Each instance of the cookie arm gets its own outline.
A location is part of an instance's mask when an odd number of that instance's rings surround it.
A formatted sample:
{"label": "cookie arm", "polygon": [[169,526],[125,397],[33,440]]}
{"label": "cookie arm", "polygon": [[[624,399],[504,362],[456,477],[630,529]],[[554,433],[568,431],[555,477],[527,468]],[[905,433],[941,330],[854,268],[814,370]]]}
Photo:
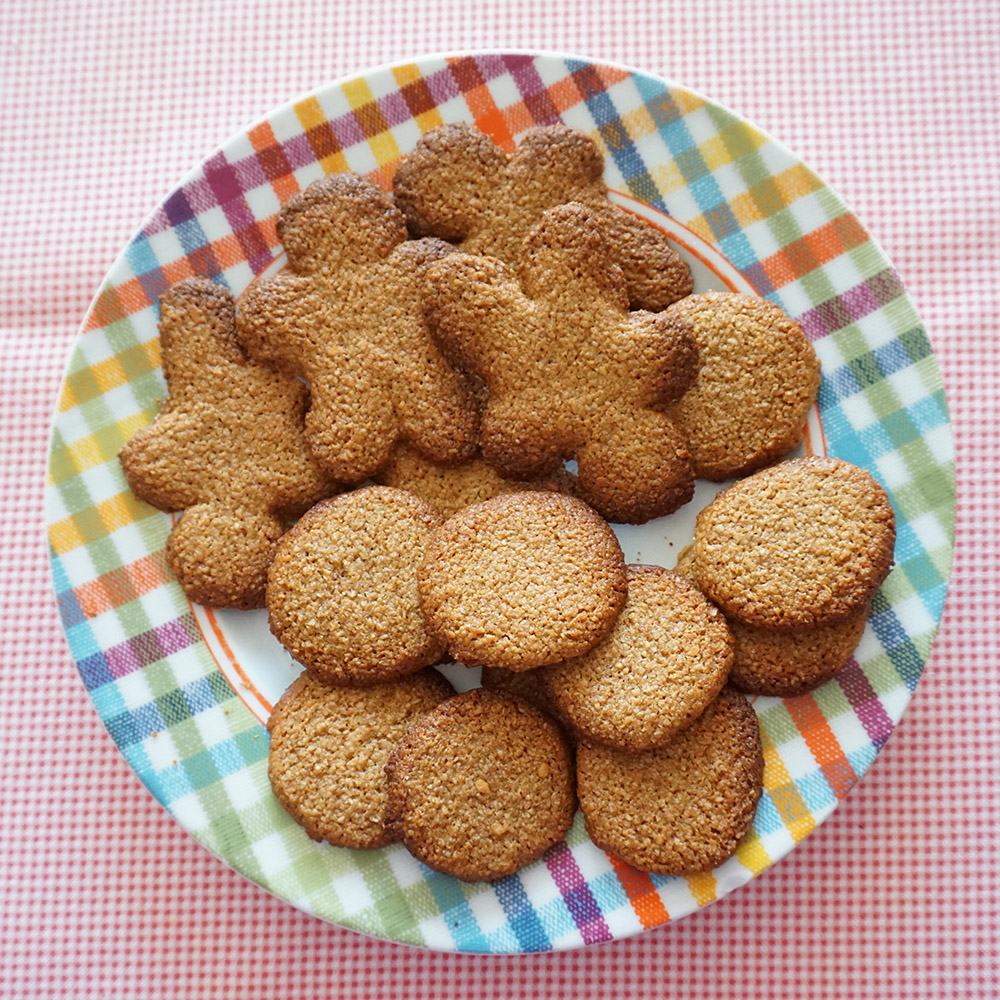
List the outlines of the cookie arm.
{"label": "cookie arm", "polygon": [[304,355],[308,348],[308,327],[318,314],[315,304],[310,304],[312,283],[308,279],[284,271],[273,279],[253,282],[239,300],[236,327],[239,342],[251,358],[294,377],[304,377]]}
{"label": "cookie arm", "polygon": [[160,414],[152,424],[139,430],[119,452],[119,460],[126,479],[133,493],[140,499],[161,510],[175,512],[199,501],[199,492],[188,467],[191,453],[196,451],[202,428],[201,420],[189,413],[169,410]]}
{"label": "cookie arm", "polygon": [[460,368],[487,381],[491,379],[493,355],[505,349],[503,333],[505,326],[531,308],[522,294],[511,269],[493,258],[455,253],[430,265],[426,272],[429,287],[427,315],[433,335],[443,354]]}
{"label": "cookie arm", "polygon": [[635,309],[658,311],[692,292],[693,282],[690,270],[670,244],[665,235],[653,226],[610,203],[604,202],[593,206],[595,216],[613,249],[613,259],[623,271],[630,305]]}
{"label": "cookie arm", "polygon": [[691,324],[681,316],[665,312],[657,313],[637,311],[630,314],[627,329],[627,349],[630,365],[639,375],[638,401],[642,406],[661,407],[677,401],[691,387],[698,375],[700,361],[699,350]]}

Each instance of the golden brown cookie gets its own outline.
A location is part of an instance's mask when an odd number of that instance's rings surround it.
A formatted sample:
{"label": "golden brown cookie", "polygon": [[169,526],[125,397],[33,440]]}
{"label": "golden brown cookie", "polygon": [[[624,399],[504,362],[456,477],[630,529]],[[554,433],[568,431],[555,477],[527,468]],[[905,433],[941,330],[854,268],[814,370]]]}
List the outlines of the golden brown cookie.
{"label": "golden brown cookie", "polygon": [[577,750],[577,788],[589,835],[596,845],[618,856],[639,870],[670,875],[690,874],[714,868],[733,855],[750,826],[762,791],[763,755],[758,719],[743,695],[727,687],[698,719],[664,747],[633,755],[595,745],[581,744]]}
{"label": "golden brown cookie", "polygon": [[420,602],[429,628],[447,647],[452,656],[469,666],[495,666],[515,670],[531,669],[579,655],[597,643],[612,627],[626,599],[625,561],[617,538],[605,522],[583,502],[556,493],[507,493],[463,510],[449,518],[432,536],[419,575]]}
{"label": "golden brown cookie", "polygon": [[885,491],[868,472],[842,460],[812,457],[787,461],[754,474],[725,490],[696,517],[693,571],[703,592],[729,616],[751,626],[786,627],[830,623],[850,617],[866,606],[890,570],[895,537],[894,514]]}
{"label": "golden brown cookie", "polygon": [[514,695],[527,701],[539,709],[558,719],[558,714],[549,697],[544,680],[544,674],[548,668],[524,671],[517,671],[496,667],[483,667],[481,674],[482,689]]}
{"label": "golden brown cookie", "polygon": [[330,477],[345,483],[359,483],[383,465],[396,441],[401,439],[437,461],[457,461],[471,456],[475,450],[477,409],[467,382],[438,354],[423,320],[424,272],[428,263],[452,251],[450,245],[436,240],[407,241],[404,220],[389,196],[362,177],[340,173],[322,179],[288,201],[279,214],[278,231],[288,256],[288,269],[276,277],[253,283],[239,302],[239,337],[252,356],[308,381],[313,398],[306,418],[307,444]]}
{"label": "golden brown cookie", "polygon": [[[734,660],[728,683],[745,693],[789,697],[813,689],[831,678],[845,665],[862,637],[870,608],[866,604],[861,610],[842,620],[824,624],[785,628],[747,626],[734,617],[726,618],[734,640]],[[694,544],[684,548],[679,555],[674,572],[694,581]]]}
{"label": "golden brown cookie", "polygon": [[561,840],[571,824],[576,807],[570,752],[555,722],[528,703],[512,696],[479,689],[449,699],[414,724],[391,755],[386,770],[388,781],[387,829],[426,865],[466,881],[497,880],[515,871]]}
{"label": "golden brown cookie", "polygon": [[350,848],[376,848],[392,841],[382,824],[387,800],[385,770],[390,754],[411,725],[454,693],[450,684],[434,670],[430,669],[392,683],[362,688],[336,687],[306,673],[297,678],[276,704],[268,722],[270,741],[268,773],[273,792],[286,811],[304,828],[311,838]]}
{"label": "golden brown cookie", "polygon": [[410,231],[416,236],[435,236],[459,243],[463,252],[488,255],[514,265],[519,261],[524,238],[545,210],[570,201],[585,203],[604,231],[624,279],[632,308],[658,310],[692,291],[691,273],[660,231],[609,202],[602,178],[603,158],[595,143],[585,134],[562,125],[535,127],[524,135],[515,153],[509,157],[482,132],[468,124],[447,124],[425,134],[397,170],[393,183],[396,201],[405,214]]}
{"label": "golden brown cookie", "polygon": [[699,349],[700,366],[696,380],[669,412],[684,432],[696,477],[719,481],[744,476],[788,454],[802,441],[808,410],[815,400],[820,382],[820,367],[813,348],[799,325],[770,300],[722,291],[688,296],[669,307],[670,313],[689,322]]}
{"label": "golden brown cookie", "polygon": [[134,494],[163,511],[185,510],[167,542],[168,562],[189,599],[213,607],[253,608],[263,606],[266,571],[274,545],[289,520],[336,489],[309,456],[303,441],[303,418],[308,400],[308,390],[298,381],[247,360],[235,337],[235,304],[227,291],[206,279],[191,278],[168,290],[161,298],[159,325],[163,364],[169,394],[154,422],[136,433],[120,452],[121,467]]}
{"label": "golden brown cookie", "polygon": [[385,485],[407,490],[418,495],[447,517],[468,506],[508,492],[541,491],[551,490],[572,495],[575,489],[575,477],[563,467],[558,468],[547,479],[528,482],[504,479],[478,455],[462,463],[447,465],[433,462],[411,448],[400,445],[394,450],[389,460],[375,477],[376,481]]}
{"label": "golden brown cookie", "polygon": [[678,555],[674,570],[678,574],[694,581],[695,580],[693,567],[694,559],[694,548],[693,543],[682,549]]}
{"label": "golden brown cookie", "polygon": [[560,714],[582,739],[634,753],[665,745],[681,730],[693,723],[716,697],[725,683],[733,662],[733,640],[723,615],[707,601],[694,584],[658,566],[628,566],[628,598],[613,630],[596,646],[581,656],[545,669],[543,679],[548,695]]}
{"label": "golden brown cookie", "polygon": [[481,448],[486,462],[507,478],[530,480],[549,475],[566,459],[577,460],[579,494],[609,520],[638,523],[671,512],[692,499],[693,477],[683,435],[662,409],[678,398],[692,382],[697,370],[697,352],[686,321],[667,313],[629,312],[620,269],[612,263],[607,242],[588,207],[574,202],[548,211],[527,237],[518,273],[495,259],[454,253],[427,268],[432,290],[428,315],[443,351],[452,361],[484,382],[488,392],[481,425]]}
{"label": "golden brown cookie", "polygon": [[729,622],[735,640],[735,660],[729,682],[745,693],[789,697],[812,690],[833,677],[848,661],[861,639],[868,618],[869,606],[865,605],[848,618],[824,624],[787,629],[747,626],[735,619]]}
{"label": "golden brown cookie", "polygon": [[351,685],[377,684],[412,672],[439,661],[444,647],[427,629],[419,605],[416,576],[433,530],[441,523],[441,515],[415,495],[379,485],[348,492],[314,507],[281,540],[268,573],[267,602],[271,631],[299,663],[330,682]]}

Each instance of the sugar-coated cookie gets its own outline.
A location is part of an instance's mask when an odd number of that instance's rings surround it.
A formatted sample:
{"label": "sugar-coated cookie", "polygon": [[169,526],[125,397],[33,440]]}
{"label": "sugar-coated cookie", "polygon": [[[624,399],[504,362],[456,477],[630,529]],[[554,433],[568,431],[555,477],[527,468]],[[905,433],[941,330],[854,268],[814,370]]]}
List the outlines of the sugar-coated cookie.
{"label": "sugar-coated cookie", "polygon": [[[866,604],[847,618],[830,623],[795,627],[762,627],[747,625],[735,617],[726,618],[734,639],[734,659],[728,682],[745,693],[785,697],[794,696],[813,689],[831,678],[846,664],[862,637],[870,609]],[[692,543],[680,552],[674,572],[694,581],[694,547]]]}
{"label": "sugar-coated cookie", "polygon": [[284,537],[277,548],[268,574],[267,603],[271,631],[293,656],[309,670],[334,683],[361,685],[380,683],[412,672],[438,661],[445,648],[428,630],[418,604],[417,573],[432,533],[443,518],[416,495],[382,486],[372,486],[342,494],[311,509]]}
{"label": "sugar-coated cookie", "polygon": [[483,689],[514,695],[526,701],[560,721],[558,714],[549,696],[544,680],[544,675],[549,668],[516,671],[498,667],[483,667],[481,673],[481,684]]}
{"label": "sugar-coated cookie", "polygon": [[788,454],[802,441],[808,411],[815,400],[820,383],[820,364],[802,328],[770,300],[748,295],[715,291],[687,296],[669,307],[670,313],[689,322],[699,351],[700,366],[696,380],[669,412],[684,432],[696,477],[719,481],[744,476]]}
{"label": "sugar-coated cookie", "polygon": [[730,617],[752,626],[785,627],[829,623],[850,617],[867,605],[891,568],[895,536],[894,513],[885,491],[868,472],[842,460],[814,457],[787,461],[759,472],[726,489],[697,516],[692,570],[702,591]]}
{"label": "sugar-coated cookie", "polygon": [[704,713],[665,747],[634,754],[582,743],[577,749],[577,785],[580,804],[592,842],[641,870],[668,875],[690,874],[714,868],[733,855],[751,825],[762,789],[763,755],[758,719],[743,695],[727,687]]}
{"label": "sugar-coated cookie", "polygon": [[624,557],[616,536],[604,521],[583,502],[557,493],[509,493],[459,511],[433,532],[419,574],[420,602],[429,628],[446,645],[451,655],[468,666],[493,666],[516,670],[532,669],[582,654],[602,639],[613,626],[624,603],[627,589]]}
{"label": "sugar-coated cookie", "polygon": [[308,381],[313,398],[306,418],[307,442],[314,456],[332,478],[345,483],[359,483],[384,464],[397,440],[405,441],[436,461],[457,461],[471,456],[475,451],[477,408],[467,381],[438,354],[423,319],[424,272],[428,263],[451,252],[451,246],[439,240],[406,241],[405,221],[390,197],[368,181],[353,174],[335,174],[316,182],[282,206],[277,229],[288,255],[288,269],[275,277],[253,283],[239,301],[239,337],[252,356]]}
{"label": "sugar-coated cookie", "polygon": [[562,839],[571,824],[576,807],[570,752],[555,722],[527,702],[510,695],[477,689],[447,700],[412,726],[392,753],[386,771],[388,781],[387,830],[428,866],[466,881],[497,880],[516,871]]}
{"label": "sugar-coated cookie", "polygon": [[635,753],[664,745],[701,715],[725,684],[733,662],[733,639],[722,613],[710,604],[694,584],[675,573],[655,566],[628,566],[628,598],[613,630],[588,653],[541,671],[546,690],[558,713],[583,740]]}
{"label": "sugar-coated cookie", "polygon": [[263,605],[266,574],[273,546],[284,531],[285,523],[336,489],[310,457],[303,440],[303,420],[309,393],[299,381],[247,360],[235,337],[235,306],[228,291],[206,279],[190,278],[161,296],[159,325],[164,373],[169,394],[154,422],[136,433],[119,453],[122,468],[133,494],[164,511],[185,510],[166,543],[169,564],[189,599],[213,607],[255,608]]}
{"label": "sugar-coated cookie", "polygon": [[416,236],[435,236],[459,243],[464,252],[488,255],[514,265],[519,261],[524,237],[547,209],[572,201],[586,204],[604,231],[613,250],[614,262],[621,268],[632,308],[657,310],[692,292],[691,273],[660,231],[609,202],[602,178],[603,160],[597,145],[585,134],[562,125],[536,127],[527,131],[510,157],[486,135],[469,124],[447,124],[425,134],[397,170],[393,183],[395,199],[405,214],[410,231]]}
{"label": "sugar-coated cookie", "polygon": [[683,435],[663,409],[687,390],[697,372],[698,354],[686,320],[666,313],[630,312],[620,269],[612,263],[608,244],[589,207],[574,202],[545,212],[528,235],[517,272],[496,259],[452,253],[426,269],[431,288],[428,316],[442,350],[455,364],[485,382],[487,397],[482,416],[480,442],[484,459],[504,477],[529,480],[549,475],[566,459],[577,460],[579,494],[609,520],[639,523],[674,511],[693,497],[693,476]]}
{"label": "sugar-coated cookie", "polygon": [[729,683],[745,693],[786,697],[791,697],[813,689],[830,679],[847,663],[862,637],[869,614],[869,606],[865,605],[849,617],[828,623],[788,629],[747,626],[735,619],[730,622],[735,644],[735,659]]}
{"label": "sugar-coated cookie", "polygon": [[296,679],[275,706],[268,722],[270,737],[268,773],[272,789],[279,802],[313,839],[348,848],[382,847],[393,839],[382,825],[387,801],[385,769],[390,754],[411,725],[454,693],[450,684],[436,671],[428,669],[395,682],[363,688],[347,688],[332,685],[305,672]]}

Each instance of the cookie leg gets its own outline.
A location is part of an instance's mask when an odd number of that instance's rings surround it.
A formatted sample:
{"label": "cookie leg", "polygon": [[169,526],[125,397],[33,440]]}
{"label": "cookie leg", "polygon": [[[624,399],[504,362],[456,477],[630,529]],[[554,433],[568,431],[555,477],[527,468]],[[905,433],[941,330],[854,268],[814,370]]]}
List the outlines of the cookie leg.
{"label": "cookie leg", "polygon": [[639,410],[617,418],[613,413],[595,429],[595,433],[577,452],[579,495],[610,521],[638,524],[671,513],[691,500],[695,489],[689,453],[677,427],[667,416],[650,410]]}
{"label": "cookie leg", "polygon": [[374,473],[388,458],[398,433],[392,402],[385,388],[385,380],[370,377],[370,373],[352,368],[346,357],[342,365],[330,365],[331,374],[311,381],[312,400],[305,419],[305,440],[310,453],[326,474],[336,481],[347,484],[359,483]]}
{"label": "cookie leg", "polygon": [[572,453],[572,441],[565,442],[566,434],[558,427],[558,422],[544,412],[544,400],[533,402],[526,393],[519,397],[490,399],[482,417],[481,444],[484,460],[503,476],[510,479],[529,480],[545,477],[562,465],[562,455]]}

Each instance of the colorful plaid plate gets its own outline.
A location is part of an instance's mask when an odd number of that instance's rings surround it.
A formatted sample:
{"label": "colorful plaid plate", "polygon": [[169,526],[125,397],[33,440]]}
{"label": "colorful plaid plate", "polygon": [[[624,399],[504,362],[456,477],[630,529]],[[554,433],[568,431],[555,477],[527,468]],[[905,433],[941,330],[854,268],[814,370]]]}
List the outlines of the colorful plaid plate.
{"label": "colorful plaid plate", "polygon": [[[65,377],[52,434],[46,509],[55,588],[72,655],[99,714],[132,768],[177,821],[213,853],[266,889],[308,912],[373,935],[438,949],[496,953],[568,948],[625,936],[685,915],[743,884],[780,858],[827,817],[870,765],[904,710],[920,675],[942,613],[951,561],[955,503],[952,436],[938,368],[918,317],[889,261],[834,192],[779,143],[717,104],[665,81],[617,66],[562,55],[488,53],[421,59],[360,74],[288,104],[228,142],[191,173],[151,216],[117,259],[87,315]],[[449,121],[472,121],[509,150],[531,125],[562,121],[592,135],[606,154],[606,179],[617,201],[668,231],[693,266],[698,289],[731,288],[769,296],[803,324],[823,363],[823,383],[805,449],[837,456],[869,469],[889,491],[899,519],[895,567],[879,594],[857,655],[834,680],[799,698],[755,700],[766,743],[765,791],[752,829],[736,856],[713,872],[682,879],[638,873],[590,844],[579,816],[567,839],[538,861],[495,885],[467,885],[424,868],[399,845],[365,853],[313,843],[272,798],[266,775],[267,735],[261,720],[298,669],[269,635],[265,613],[213,612],[189,604],[165,567],[164,548],[172,519],[133,499],[119,469],[116,453],[133,432],[153,419],[164,391],[156,327],[158,296],[187,275],[207,275],[238,293],[281,256],[274,221],[282,201],[328,171],[355,170],[388,189],[395,166],[424,131]],[[693,504],[673,517],[619,532],[628,559],[672,566],[698,511],[718,489],[703,483]]]}

